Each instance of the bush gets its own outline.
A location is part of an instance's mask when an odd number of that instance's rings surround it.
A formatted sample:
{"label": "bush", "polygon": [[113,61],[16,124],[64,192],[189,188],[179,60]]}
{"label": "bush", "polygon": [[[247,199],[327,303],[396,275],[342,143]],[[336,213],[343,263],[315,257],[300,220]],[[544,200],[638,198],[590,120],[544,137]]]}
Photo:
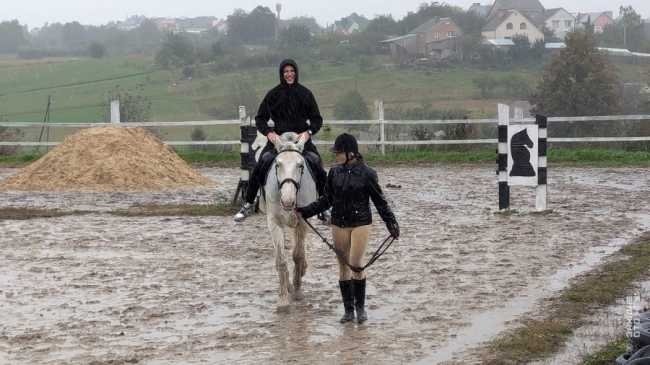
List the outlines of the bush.
{"label": "bush", "polygon": [[[0,127],[0,141],[5,142],[14,142],[22,140],[24,136],[24,132],[19,129],[1,126]],[[9,155],[18,153],[20,148],[19,146],[0,146],[0,155]],[[8,120],[4,119],[3,115],[0,113],[0,123],[8,122]]]}
{"label": "bush", "polygon": [[[371,113],[362,95],[357,91],[350,91],[338,100],[334,107],[334,118],[341,120],[371,120]],[[361,125],[356,129],[361,130],[367,130],[370,125]]]}
{"label": "bush", "polygon": [[105,46],[103,44],[96,42],[91,42],[89,45],[89,51],[91,55],[92,58],[97,59],[103,58],[105,56],[106,50]]}

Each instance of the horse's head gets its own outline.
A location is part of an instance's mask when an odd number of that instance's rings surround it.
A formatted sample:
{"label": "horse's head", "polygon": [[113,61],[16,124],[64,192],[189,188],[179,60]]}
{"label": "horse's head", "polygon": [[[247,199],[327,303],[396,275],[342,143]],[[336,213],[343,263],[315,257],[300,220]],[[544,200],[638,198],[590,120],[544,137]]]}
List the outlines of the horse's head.
{"label": "horse's head", "polygon": [[294,133],[286,133],[276,138],[275,143],[278,154],[275,160],[275,166],[278,185],[281,197],[281,203],[285,211],[293,210],[296,206],[296,198],[300,185],[304,168],[305,161],[302,152],[305,141],[298,138],[298,135]]}

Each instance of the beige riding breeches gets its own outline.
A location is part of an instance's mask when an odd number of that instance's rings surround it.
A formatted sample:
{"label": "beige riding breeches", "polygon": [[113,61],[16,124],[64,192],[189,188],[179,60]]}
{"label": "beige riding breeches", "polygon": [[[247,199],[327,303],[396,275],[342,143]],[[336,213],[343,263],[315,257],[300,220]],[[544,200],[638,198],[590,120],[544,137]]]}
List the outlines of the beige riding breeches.
{"label": "beige riding breeches", "polygon": [[[363,261],[369,244],[370,234],[370,225],[355,227],[347,227],[343,228],[334,226],[332,228],[333,244],[336,250],[342,253],[343,258],[351,265],[357,267],[361,267],[364,265]],[[339,280],[344,281],[352,279],[360,280],[366,278],[365,271],[357,273],[352,271],[348,265],[337,255],[339,267]]]}

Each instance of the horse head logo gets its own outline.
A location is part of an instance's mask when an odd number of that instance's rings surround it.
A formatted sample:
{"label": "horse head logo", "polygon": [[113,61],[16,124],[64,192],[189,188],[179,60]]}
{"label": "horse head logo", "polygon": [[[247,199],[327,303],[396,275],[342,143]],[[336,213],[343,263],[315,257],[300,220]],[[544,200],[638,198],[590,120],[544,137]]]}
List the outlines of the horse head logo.
{"label": "horse head logo", "polygon": [[524,129],[519,132],[515,133],[512,138],[510,144],[511,148],[510,152],[513,160],[513,166],[509,176],[535,176],[536,174],[534,169],[530,161],[531,156],[529,149],[533,149],[534,145],[527,132],[527,129]]}

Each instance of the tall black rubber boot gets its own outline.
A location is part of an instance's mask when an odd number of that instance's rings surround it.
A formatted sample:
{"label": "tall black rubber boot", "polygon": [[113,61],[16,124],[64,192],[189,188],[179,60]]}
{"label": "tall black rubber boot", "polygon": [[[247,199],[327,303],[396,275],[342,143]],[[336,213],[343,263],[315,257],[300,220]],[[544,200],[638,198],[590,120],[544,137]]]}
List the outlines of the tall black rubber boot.
{"label": "tall black rubber boot", "polygon": [[354,310],[354,291],[351,279],[345,281],[339,281],[339,285],[343,301],[345,312],[343,316],[341,317],[340,322],[343,323],[354,321],[355,317]]}
{"label": "tall black rubber boot", "polygon": [[360,280],[352,279],[354,297],[357,319],[358,323],[362,324],[369,319],[368,318],[365,309],[366,278]]}

